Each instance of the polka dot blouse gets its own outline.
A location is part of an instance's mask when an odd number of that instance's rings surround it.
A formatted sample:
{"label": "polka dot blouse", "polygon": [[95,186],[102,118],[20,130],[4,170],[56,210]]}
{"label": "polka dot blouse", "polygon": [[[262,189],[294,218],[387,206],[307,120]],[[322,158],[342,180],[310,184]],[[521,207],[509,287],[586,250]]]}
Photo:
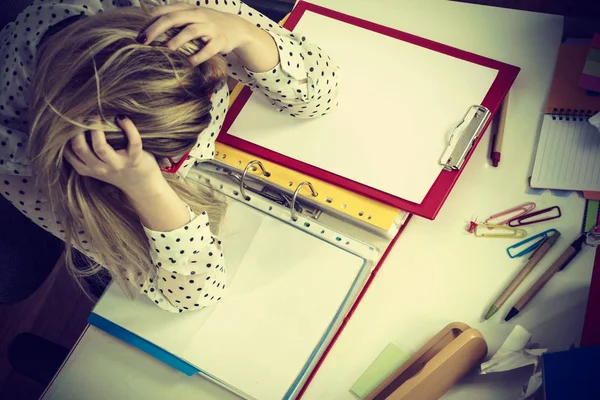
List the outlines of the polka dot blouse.
{"label": "polka dot blouse", "polygon": [[[0,67],[2,71],[0,85],[0,192],[19,210],[42,228],[60,238],[64,238],[64,229],[54,215],[50,204],[34,186],[25,149],[28,141],[27,99],[38,43],[51,26],[71,17],[81,15],[91,16],[116,7],[140,6],[138,0],[36,0],[0,32]],[[248,70],[233,53],[223,55],[227,63],[229,76],[265,95],[276,109],[297,118],[314,118],[325,114],[333,108],[337,92],[338,68],[326,53],[299,34],[293,34],[238,0],[186,0],[190,4],[235,14],[251,22],[271,35],[279,50],[280,63],[270,71],[258,73]],[[224,247],[220,239],[211,233],[210,222],[205,211],[197,215],[190,211],[190,223],[170,232],[161,232],[145,229],[148,238],[150,255],[157,273],[141,282],[129,277],[150,299],[163,309],[172,312],[184,312],[213,304],[222,298],[227,287]],[[229,94],[224,87],[212,95],[211,123],[199,136],[198,143],[179,172],[183,177],[196,163],[212,159],[214,155],[214,142],[221,128],[227,110]],[[102,256],[95,253],[91,245],[78,249],[102,265]],[[91,241],[82,230],[79,234],[84,247]],[[172,1],[162,0],[166,5]]]}

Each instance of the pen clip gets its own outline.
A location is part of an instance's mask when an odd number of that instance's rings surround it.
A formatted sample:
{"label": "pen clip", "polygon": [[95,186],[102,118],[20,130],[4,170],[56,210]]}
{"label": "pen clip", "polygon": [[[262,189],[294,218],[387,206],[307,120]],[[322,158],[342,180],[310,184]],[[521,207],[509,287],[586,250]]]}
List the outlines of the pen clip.
{"label": "pen clip", "polygon": [[473,232],[476,237],[491,238],[523,238],[527,236],[527,231],[523,229],[517,228],[508,227],[504,225],[500,225],[483,223],[484,224],[475,224]]}
{"label": "pen clip", "polygon": [[[488,218],[483,222],[499,225],[503,225],[512,219],[525,215],[533,211],[536,207],[536,202],[527,202],[511,208],[494,214]],[[502,218],[502,221],[494,221],[494,220]]]}
{"label": "pen clip", "polygon": [[[535,253],[549,238],[550,233],[554,234],[559,231],[555,229],[551,229],[544,231],[508,247],[506,250],[509,257],[512,258],[517,258],[525,255],[531,252],[533,252],[530,257],[531,258]],[[521,250],[521,248],[529,243],[529,246]],[[514,251],[518,251],[516,255]]]}
{"label": "pen clip", "polygon": [[[559,206],[553,206],[538,211],[514,218],[508,221],[507,225],[511,227],[515,227],[528,225],[536,223],[541,222],[547,221],[559,218],[562,216],[561,210]],[[535,217],[539,217],[532,220],[530,220]],[[545,216],[548,214],[552,214],[553,215]]]}

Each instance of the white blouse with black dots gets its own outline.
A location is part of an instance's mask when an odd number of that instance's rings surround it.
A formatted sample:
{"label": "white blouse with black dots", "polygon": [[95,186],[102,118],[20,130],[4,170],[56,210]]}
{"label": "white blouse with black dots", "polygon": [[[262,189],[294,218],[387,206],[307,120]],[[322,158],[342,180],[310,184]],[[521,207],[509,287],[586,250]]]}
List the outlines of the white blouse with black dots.
{"label": "white blouse with black dots", "polygon": [[[34,186],[25,149],[28,141],[27,98],[37,46],[49,27],[67,18],[78,15],[93,15],[119,6],[139,6],[139,0],[36,0],[0,32],[0,65],[2,80],[0,84],[0,191],[14,206],[38,225],[60,238],[65,238],[61,222],[55,218],[49,202]],[[320,48],[306,41],[304,36],[293,34],[240,1],[224,0],[187,1],[188,3],[238,15],[269,33],[279,48],[280,63],[270,71],[258,73],[247,70],[233,52],[225,55],[230,76],[268,97],[275,108],[293,117],[310,118],[324,115],[333,107],[337,93],[338,67]],[[173,312],[182,312],[207,306],[220,300],[226,288],[226,271],[221,240],[211,233],[209,219],[204,211],[199,216],[190,211],[190,223],[169,232],[159,232],[145,229],[150,245],[150,255],[157,272],[156,277],[137,283],[142,291],[162,309]],[[224,87],[212,96],[211,123],[200,135],[198,143],[180,172],[184,176],[195,163],[211,159],[214,155],[214,141],[221,128],[228,104],[228,90]],[[91,246],[78,249],[102,265],[102,255],[95,253]],[[90,240],[82,230],[79,234],[84,247]]]}

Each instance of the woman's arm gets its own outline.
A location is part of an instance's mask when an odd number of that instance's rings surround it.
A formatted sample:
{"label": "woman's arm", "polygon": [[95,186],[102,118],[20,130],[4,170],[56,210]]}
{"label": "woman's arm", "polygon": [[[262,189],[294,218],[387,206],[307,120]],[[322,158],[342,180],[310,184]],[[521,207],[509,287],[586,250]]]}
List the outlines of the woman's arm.
{"label": "woman's arm", "polygon": [[118,117],[117,122],[127,136],[128,149],[116,151],[106,142],[104,131],[91,130],[92,147],[87,143],[83,134],[76,136],[65,150],[65,158],[80,175],[91,177],[115,186],[124,192],[138,214],[147,235],[152,263],[157,270],[156,276],[139,283],[135,277],[128,276],[129,280],[134,282],[161,308],[174,312],[202,307],[219,300],[225,287],[225,273],[221,243],[210,231],[208,216],[205,211],[198,215],[193,214],[165,180],[154,157],[142,149],[141,138],[133,122],[125,117]]}
{"label": "woman's arm", "polygon": [[253,30],[267,32],[273,39],[273,43],[279,57],[279,63],[269,71],[251,69],[246,53],[233,52],[225,55],[229,69],[229,75],[240,82],[265,95],[278,110],[298,118],[312,118],[322,116],[333,110],[337,105],[339,69],[335,61],[330,58],[328,54],[315,44],[311,43],[303,33],[292,33],[256,10],[241,2],[229,2],[226,6],[223,1],[213,0],[204,1],[201,6],[234,14],[250,24]]}
{"label": "woman's arm", "polygon": [[[211,234],[207,214],[194,215],[186,211],[185,221],[175,229],[164,231],[145,229],[149,243],[150,257],[153,264],[152,268],[156,268],[156,277],[138,281],[138,277],[125,272],[126,279],[142,291],[161,308],[170,312],[182,312],[201,308],[213,304],[221,299],[226,287],[226,271],[221,248],[221,241]],[[33,178],[0,174],[0,187],[2,195],[8,200],[22,213],[39,226],[64,241],[65,231],[62,222],[55,217],[50,202],[41,195],[34,185]],[[91,259],[101,265],[105,265],[101,255],[94,252],[92,239],[83,230],[76,233],[83,247],[73,243],[75,247]]]}
{"label": "woman's arm", "polygon": [[163,177],[159,174],[154,180],[147,181],[143,187],[138,187],[132,190],[127,189],[123,190],[130,203],[136,211],[143,225],[148,228],[157,231],[170,231],[178,228],[186,224],[191,220],[188,207],[179,197]]}
{"label": "woman's arm", "polygon": [[[202,2],[186,0],[189,4],[182,3],[159,7],[154,12],[159,18],[139,36],[145,43],[149,43],[161,33],[172,27],[185,26],[184,30],[168,43],[169,47],[174,49],[189,40],[200,38],[207,44],[200,52],[190,58],[193,63],[197,64],[216,54],[221,54],[226,58],[229,75],[242,83],[263,94],[270,99],[272,106],[297,118],[310,118],[325,115],[337,105],[339,70],[334,61],[319,47],[311,43],[302,34],[290,32],[252,8],[239,1],[206,0]],[[274,61],[276,51],[278,61]],[[271,37],[271,41],[267,40],[267,35]]]}
{"label": "woman's arm", "polygon": [[279,61],[279,53],[274,41],[273,37],[263,30],[258,28],[248,21],[242,20],[244,26],[246,41],[241,45],[235,49],[233,51],[242,62],[245,67],[254,72],[265,72],[269,71],[278,65]]}
{"label": "woman's arm", "polygon": [[226,287],[226,270],[220,240],[211,233],[208,215],[204,212],[199,215],[192,214],[192,222],[175,230],[167,232],[162,232],[145,229],[149,242],[151,256],[157,271],[156,279],[148,279],[141,285],[141,289],[160,307],[171,312],[182,312],[201,308],[215,303],[220,300]]}
{"label": "woman's arm", "polygon": [[94,178],[117,187],[125,194],[137,212],[142,224],[151,229],[165,231],[176,229],[189,222],[189,215],[187,207],[165,180],[154,156],[142,150],[142,139],[135,125],[128,117],[118,117],[116,122],[124,131],[128,140],[128,149],[116,151],[107,143],[104,132],[97,130],[91,130],[92,147],[88,144],[83,133],[77,135],[65,149],[64,154],[66,159],[80,175]]}

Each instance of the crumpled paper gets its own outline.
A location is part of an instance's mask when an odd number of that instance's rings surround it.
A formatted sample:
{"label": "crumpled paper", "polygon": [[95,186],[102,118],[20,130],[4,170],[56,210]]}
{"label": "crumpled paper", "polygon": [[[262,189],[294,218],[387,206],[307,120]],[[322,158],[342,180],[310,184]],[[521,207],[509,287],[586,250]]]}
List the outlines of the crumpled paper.
{"label": "crumpled paper", "polygon": [[535,393],[542,386],[541,363],[541,357],[548,349],[540,349],[526,348],[531,339],[531,334],[525,329],[517,324],[513,330],[497,352],[493,356],[491,359],[481,364],[480,369],[480,374],[486,374],[514,370],[529,365],[533,365],[533,371],[528,383],[523,388],[521,395],[519,399],[525,399]]}

